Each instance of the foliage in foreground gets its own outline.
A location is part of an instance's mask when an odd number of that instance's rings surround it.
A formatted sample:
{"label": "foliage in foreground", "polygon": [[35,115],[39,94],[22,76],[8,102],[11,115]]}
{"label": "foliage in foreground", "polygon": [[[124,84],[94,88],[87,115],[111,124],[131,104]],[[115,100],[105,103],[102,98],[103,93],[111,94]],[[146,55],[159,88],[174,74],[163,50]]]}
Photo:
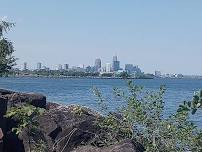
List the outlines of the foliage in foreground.
{"label": "foliage in foreground", "polygon": [[[5,117],[10,118],[16,121],[17,122],[17,126],[14,128],[12,128],[12,131],[16,133],[18,136],[25,128],[28,136],[28,141],[30,152],[38,152],[38,151],[42,152],[46,150],[46,144],[42,137],[39,138],[41,139],[36,139],[36,142],[33,138],[34,135],[38,136],[40,135],[40,131],[37,129],[38,123],[37,119],[36,118],[41,115],[44,111],[44,109],[40,108],[38,108],[29,104],[25,104],[27,105],[17,106],[19,107],[13,107],[7,111]],[[34,146],[31,146],[32,145]]]}
{"label": "foliage in foreground", "polygon": [[14,49],[12,42],[8,40],[8,39],[4,37],[3,33],[8,31],[9,30],[14,26],[14,23],[10,23],[5,21],[0,20],[0,75],[4,74],[4,73],[9,71],[15,64],[16,58],[15,59],[12,55],[15,50]]}
{"label": "foliage in foreground", "polygon": [[165,87],[163,86],[160,87],[159,91],[155,92],[144,91],[143,88],[133,84],[131,80],[128,83],[128,91],[123,91],[119,89],[114,89],[114,93],[117,98],[120,98],[126,102],[126,106],[122,107],[114,113],[107,112],[105,101],[100,91],[95,87],[94,92],[98,99],[98,102],[101,108],[105,113],[105,117],[98,121],[99,126],[103,132],[108,132],[104,134],[100,131],[101,140],[103,145],[109,145],[124,139],[129,138],[140,143],[145,147],[145,151],[150,152],[182,152],[189,151],[198,152],[202,151],[202,132],[189,120],[190,113],[194,114],[198,108],[202,107],[202,92],[201,92],[193,96],[193,101],[185,102],[180,106],[176,113],[167,118],[163,117],[163,113],[165,106],[165,104],[163,99],[165,91]]}
{"label": "foliage in foreground", "polygon": [[23,129],[27,127],[32,128],[33,128],[37,127],[38,123],[36,119],[35,118],[35,117],[40,115],[45,111],[41,108],[38,108],[28,104],[26,105],[25,105],[17,107],[13,107],[9,110],[7,112],[6,116],[7,118],[11,118],[17,121],[18,122],[18,126],[17,127],[12,129],[12,131],[13,131],[17,134],[21,133]]}

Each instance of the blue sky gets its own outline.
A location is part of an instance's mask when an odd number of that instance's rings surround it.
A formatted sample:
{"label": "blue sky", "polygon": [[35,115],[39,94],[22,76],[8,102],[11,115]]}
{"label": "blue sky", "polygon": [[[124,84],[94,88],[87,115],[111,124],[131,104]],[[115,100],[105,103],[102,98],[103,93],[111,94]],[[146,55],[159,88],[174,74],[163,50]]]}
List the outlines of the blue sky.
{"label": "blue sky", "polygon": [[10,21],[16,22],[16,27],[6,35],[9,39],[13,41],[16,49],[15,56],[19,58],[18,66],[21,66],[23,62],[28,62],[29,68],[35,68],[38,61],[42,62],[43,64],[52,68],[59,64],[69,63],[70,66],[83,64],[88,65],[94,64],[95,58],[101,58],[104,63],[112,61],[112,56],[116,54],[121,62],[122,66],[126,63],[132,63],[141,67],[143,71],[152,73],[156,70],[160,70],[165,73],[202,74],[202,67],[201,69],[202,57],[202,0],[196,0],[192,1],[188,0],[98,0],[36,0],[32,1],[22,0],[0,0],[0,18],[5,18]]}

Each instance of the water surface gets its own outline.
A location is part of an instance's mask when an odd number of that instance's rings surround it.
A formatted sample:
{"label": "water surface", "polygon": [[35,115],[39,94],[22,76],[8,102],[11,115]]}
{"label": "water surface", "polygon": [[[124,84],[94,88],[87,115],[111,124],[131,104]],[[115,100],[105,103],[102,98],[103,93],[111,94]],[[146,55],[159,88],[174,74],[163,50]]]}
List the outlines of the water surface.
{"label": "water surface", "polygon": [[[56,102],[64,104],[75,104],[84,105],[92,108],[97,110],[97,103],[93,94],[92,91],[93,86],[97,87],[102,91],[104,96],[108,99],[107,103],[110,110],[113,110],[120,106],[124,104],[122,101],[112,100],[113,96],[112,92],[114,87],[123,88],[121,89],[126,89],[126,84],[125,80],[117,79],[71,79],[49,78],[0,78],[0,88],[10,89],[15,91],[28,92],[32,92],[41,93],[47,96],[48,101]],[[182,101],[186,100],[190,100],[192,97],[194,92],[202,88],[202,80],[190,79],[137,79],[139,80],[134,80],[135,84],[141,85],[147,90],[158,90],[160,85],[166,85],[165,102],[166,109],[165,112],[166,116],[167,116],[175,112],[178,106]],[[199,112],[197,112],[197,119],[191,118],[195,121],[202,127],[202,114]]]}

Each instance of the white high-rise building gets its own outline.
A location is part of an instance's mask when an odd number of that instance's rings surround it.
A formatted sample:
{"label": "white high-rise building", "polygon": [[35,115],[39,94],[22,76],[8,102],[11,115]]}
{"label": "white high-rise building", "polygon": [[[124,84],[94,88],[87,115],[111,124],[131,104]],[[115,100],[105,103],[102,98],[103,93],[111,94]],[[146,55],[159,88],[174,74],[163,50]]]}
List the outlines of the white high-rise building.
{"label": "white high-rise building", "polygon": [[106,71],[107,73],[111,72],[111,63],[106,63]]}
{"label": "white high-rise building", "polygon": [[41,70],[42,68],[42,63],[38,62],[37,65],[37,70]]}

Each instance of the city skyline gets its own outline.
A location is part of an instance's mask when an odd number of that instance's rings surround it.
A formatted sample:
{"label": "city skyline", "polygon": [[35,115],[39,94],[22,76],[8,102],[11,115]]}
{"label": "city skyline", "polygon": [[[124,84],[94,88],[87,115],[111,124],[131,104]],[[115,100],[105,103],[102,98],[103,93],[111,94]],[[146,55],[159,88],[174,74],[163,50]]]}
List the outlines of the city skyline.
{"label": "city skyline", "polygon": [[[31,65],[27,63],[29,62],[23,62],[23,64],[19,66],[20,65],[16,66],[16,68],[23,69],[32,69],[30,70],[39,69],[37,70],[44,69],[41,67],[46,67],[52,69],[58,69],[58,66],[63,67],[65,68],[63,69],[67,69],[71,67],[71,68],[76,67],[84,68],[85,66],[85,68],[89,66],[94,67],[95,67],[97,71],[98,70],[103,67],[106,67],[106,63],[107,64],[110,62],[103,63],[102,59],[101,58],[97,58],[94,60],[94,64],[88,65],[83,63],[83,64],[72,65],[68,65],[70,64],[66,62],[67,63],[61,63],[55,64],[54,63],[54,68],[50,68],[53,67],[53,66],[50,67],[46,65],[46,63],[43,64],[42,62],[36,62],[35,65]],[[117,58],[117,56],[114,56],[113,55],[111,63],[109,64],[111,64],[111,68],[113,68],[114,57],[116,58],[116,63],[117,61],[120,63],[120,61],[118,61],[118,56]],[[114,68],[113,71],[117,71],[122,67],[119,65],[118,66],[115,70]]]}
{"label": "city skyline", "polygon": [[46,66],[53,68],[54,64],[68,63],[70,65],[76,65],[81,64],[90,65],[94,64],[94,59],[98,57],[102,59],[104,64],[111,61],[111,57],[116,53],[119,57],[120,63],[122,67],[128,63],[138,64],[144,72],[152,73],[157,69],[166,73],[179,73],[192,75],[202,75],[202,69],[199,67],[201,63],[202,49],[201,43],[202,39],[202,22],[200,19],[202,16],[202,11],[201,9],[202,1],[197,0],[193,3],[187,0],[181,0],[177,1],[171,0],[169,2],[156,0],[148,2],[130,0],[126,2],[120,1],[96,1],[92,2],[86,1],[80,1],[78,2],[61,0],[61,2],[53,1],[49,0],[28,2],[24,0],[20,4],[16,1],[6,0],[8,1],[1,1],[1,5],[4,6],[0,11],[0,17],[6,20],[15,22],[16,26],[8,35],[9,39],[13,41],[16,52],[13,54],[19,59],[17,62],[20,67],[25,61],[34,67],[36,62],[46,63]]}
{"label": "city skyline", "polygon": [[[111,62],[103,63],[101,58],[96,58],[94,64],[90,65],[86,65],[82,64],[78,66],[73,65],[71,66],[67,63],[62,63],[64,64],[58,63],[60,64],[55,65],[55,68],[51,68],[40,62],[37,62],[35,68],[30,68],[28,63],[26,62],[24,62],[21,68],[18,69],[23,70],[60,70],[58,71],[65,70],[73,70],[87,72],[98,72],[105,73],[118,72],[119,70],[119,73],[123,71],[127,72],[128,74],[137,73],[142,73],[149,74],[149,72],[143,71],[142,70],[137,64],[129,63],[125,63],[123,67],[120,66],[121,61],[118,60],[118,56],[116,55],[112,57],[112,61]],[[175,75],[183,75],[183,74],[179,72],[175,73],[168,73],[161,71],[157,69],[150,73],[151,74],[153,74],[158,77],[166,76],[167,77],[171,77]],[[118,67],[115,67],[114,69],[114,63],[115,61],[115,65],[118,61]],[[197,75],[195,76],[199,76],[201,75]]]}
{"label": "city skyline", "polygon": [[[77,67],[81,68],[85,68],[89,66],[91,67],[95,67],[95,63],[97,59],[100,59],[101,61],[101,68],[105,67],[106,68],[110,63],[111,71],[113,71],[113,57],[111,61],[112,62],[102,62],[104,61],[100,58],[95,58],[93,62],[90,62],[93,64],[80,64],[72,65],[67,62],[63,63],[54,63],[48,66],[46,63],[39,62],[33,63],[35,64],[30,64],[30,63],[25,61],[20,64],[19,64],[14,67],[23,70],[26,65],[26,68],[30,70],[35,70],[40,68],[38,68],[38,64],[42,64],[39,66],[41,67],[40,69],[49,68],[47,69],[53,70],[57,70],[63,68],[61,69],[66,69],[65,66],[69,69],[72,69]],[[157,68],[150,72],[142,70],[146,73],[150,73],[155,75],[156,72],[159,72],[163,74],[178,74],[189,75],[193,75],[202,76],[202,74],[195,74],[191,73],[189,74],[185,74],[179,71],[175,72],[168,72],[164,69],[161,69]],[[124,63],[119,61],[120,65],[120,69],[125,69],[126,64],[127,65],[131,65],[139,67],[139,65],[135,63]],[[142,67],[141,69],[143,69]]]}

